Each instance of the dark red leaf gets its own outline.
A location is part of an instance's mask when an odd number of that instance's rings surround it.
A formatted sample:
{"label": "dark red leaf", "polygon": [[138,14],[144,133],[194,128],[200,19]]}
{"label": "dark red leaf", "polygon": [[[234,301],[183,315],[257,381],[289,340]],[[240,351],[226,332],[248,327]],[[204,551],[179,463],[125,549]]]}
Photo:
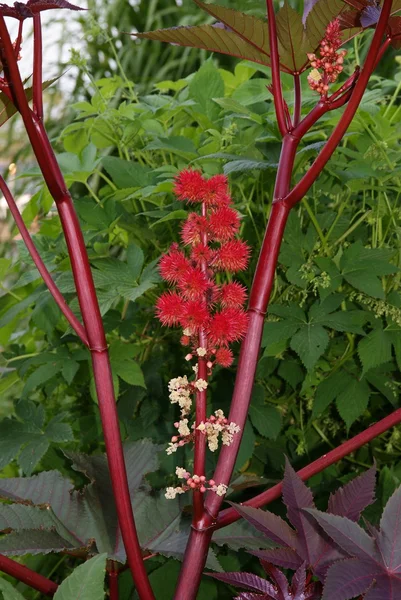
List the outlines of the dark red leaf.
{"label": "dark red leaf", "polygon": [[360,476],[355,478],[346,485],[338,490],[330,496],[328,507],[328,512],[339,516],[346,517],[354,521],[359,521],[362,511],[368,506],[372,504],[375,500],[376,467],[374,466]]}

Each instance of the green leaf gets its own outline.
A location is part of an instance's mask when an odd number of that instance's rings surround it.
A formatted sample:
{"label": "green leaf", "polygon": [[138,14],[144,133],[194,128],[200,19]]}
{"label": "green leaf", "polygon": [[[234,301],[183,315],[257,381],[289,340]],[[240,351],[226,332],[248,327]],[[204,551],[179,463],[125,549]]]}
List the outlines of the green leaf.
{"label": "green leaf", "polygon": [[0,578],[0,592],[1,592],[3,596],[3,600],[25,600],[23,596],[7,581],[3,578]]}
{"label": "green leaf", "polygon": [[[191,81],[189,88],[189,92],[192,98],[194,98],[202,111],[212,120],[217,117],[221,109],[213,102],[213,98],[224,97],[224,82],[220,73],[213,63],[208,61],[202,65]],[[219,29],[218,31],[223,31]]]}
{"label": "green leaf", "polygon": [[106,554],[101,554],[94,557],[76,568],[70,576],[69,576],[61,583],[54,596],[54,600],[74,600],[79,598],[79,600],[101,600],[104,596],[104,582],[106,567]]}
{"label": "green leaf", "polygon": [[149,169],[137,163],[121,159],[117,157],[107,156],[102,159],[102,164],[112,179],[115,184],[119,189],[141,187],[146,187],[149,183]]}
{"label": "green leaf", "polygon": [[325,350],[329,342],[329,337],[325,329],[321,325],[310,323],[308,323],[301,328],[292,338],[290,344],[291,348],[298,354],[306,368],[309,370],[313,369],[317,361]]}
{"label": "green leaf", "polygon": [[28,443],[22,450],[18,458],[18,462],[22,469],[26,475],[30,476],[40,460],[41,460],[47,451],[49,447],[49,442],[44,436],[35,440],[35,439]]}
{"label": "green leaf", "polygon": [[384,292],[382,284],[379,278],[381,276],[397,272],[399,268],[389,263],[389,260],[393,255],[395,251],[383,249],[374,249],[364,248],[361,242],[359,241],[346,248],[340,262],[343,278],[351,285],[357,289],[371,296],[384,299]]}
{"label": "green leaf", "polygon": [[[55,416],[49,423],[45,431],[46,437],[51,441],[57,443],[64,443],[69,442],[74,440],[73,432],[71,426],[67,423],[61,423],[59,416]],[[66,417],[62,414],[62,418]]]}
{"label": "green leaf", "polygon": [[265,395],[264,388],[259,385],[255,385],[252,395],[252,398],[249,413],[252,423],[260,435],[269,439],[276,439],[280,432],[281,426],[281,416],[275,407],[264,403]]}
{"label": "green leaf", "polygon": [[127,383],[131,385],[138,386],[146,388],[144,378],[141,367],[137,362],[130,360],[126,360],[117,362],[113,365],[113,369],[119,377]]}
{"label": "green leaf", "polygon": [[362,340],[359,343],[358,348],[358,352],[363,368],[362,376],[369,370],[392,360],[392,333],[379,328],[374,330]]}
{"label": "green leaf", "polygon": [[306,21],[306,28],[307,34],[313,48],[316,49],[320,43],[324,36],[327,25],[338,15],[344,10],[344,4],[342,0],[320,0],[315,3],[308,15]]}
{"label": "green leaf", "polygon": [[371,391],[366,381],[350,377],[349,384],[337,395],[336,404],[340,415],[346,423],[348,430],[357,418],[358,419],[364,412],[367,408]]}
{"label": "green leaf", "polygon": [[130,244],[127,250],[127,263],[132,275],[133,279],[138,279],[141,273],[143,267],[144,261],[144,254],[141,248],[135,244]]}
{"label": "green leaf", "polygon": [[350,376],[344,371],[341,370],[336,372],[322,381],[317,388],[312,411],[312,419],[315,418],[325,411],[326,409],[335,399],[350,383]]}
{"label": "green leaf", "polygon": [[298,330],[302,326],[301,323],[297,323],[292,321],[286,320],[275,322],[266,322],[264,326],[261,347],[267,347],[285,341],[292,337]]}

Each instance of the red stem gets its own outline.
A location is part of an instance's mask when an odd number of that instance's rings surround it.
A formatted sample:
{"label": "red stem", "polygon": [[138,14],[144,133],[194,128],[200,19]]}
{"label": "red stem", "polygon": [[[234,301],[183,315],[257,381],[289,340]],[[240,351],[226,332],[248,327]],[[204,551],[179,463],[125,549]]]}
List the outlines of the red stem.
{"label": "red stem", "polygon": [[131,571],[139,596],[143,600],[154,599],[154,597],[143,561],[134,519],[126,471],[113,386],[113,382],[103,325],[83,236],[73,204],[42,122],[30,109],[26,97],[4,17],[0,14],[0,35],[6,75],[18,109],[21,114],[35,154],[47,185],[56,203],[66,240],[79,302],[91,352],[94,376],[114,497],[121,531]]}
{"label": "red stem", "polygon": [[276,20],[273,3],[273,0],[266,0],[268,24],[272,79],[272,87],[274,103],[279,130],[282,136],[285,136],[288,131],[285,114],[284,101],[282,90],[280,72],[280,61],[278,49],[278,44]]}
{"label": "red stem", "polygon": [[[197,430],[199,424],[206,421],[207,415],[207,390],[197,391],[196,398],[195,431],[194,458],[194,474],[201,476],[205,474],[206,451],[207,443],[206,437],[202,432]],[[204,504],[204,494],[197,490],[193,491],[193,526],[197,527],[198,522],[202,519]],[[202,357],[198,357],[198,367],[197,378],[207,381],[208,377],[206,359]],[[207,336],[205,330],[201,329],[198,337],[199,347],[207,349],[208,345]],[[201,271],[207,276],[208,269],[206,259],[201,262]],[[202,233],[201,242],[206,247],[208,243],[207,233]],[[202,216],[206,218],[206,205],[202,202]],[[207,303],[206,297],[204,302]]]}
{"label": "red stem", "polygon": [[5,198],[11,213],[20,232],[22,238],[40,274],[57,304],[71,326],[85,345],[89,345],[85,329],[68,306],[66,301],[53,280],[34,244],[32,239],[19,211],[15,201],[4,179],[0,175],[0,189]]}
{"label": "red stem", "polygon": [[119,585],[118,578],[119,574],[118,571],[109,571],[108,573],[109,595],[110,600],[119,600]]}
{"label": "red stem", "polygon": [[[385,34],[386,29],[391,10],[392,0],[384,0],[384,2],[372,41],[363,67],[361,71],[348,104],[339,122],[325,145],[306,174],[295,186],[288,195],[285,200],[288,205],[292,206],[302,199],[306,194],[324,168],[330,158],[345,134],[359,106],[371,75],[377,63],[378,53],[381,57],[383,50],[381,47],[383,35]],[[387,48],[387,42],[385,44]]]}
{"label": "red stem", "polygon": [[[350,439],[302,469],[298,471],[298,475],[304,480],[306,480],[322,471],[329,466],[337,462],[343,458],[361,447],[397,424],[401,423],[401,409],[398,409],[359,434]],[[243,503],[245,505],[259,508],[266,505],[276,499],[280,497],[283,483],[279,483],[266,491]],[[217,528],[226,526],[239,519],[238,513],[233,509],[228,509],[221,512],[218,519]]]}
{"label": "red stem", "polygon": [[39,12],[33,16],[33,42],[34,46],[33,67],[33,109],[38,119],[43,120],[43,104],[42,61],[42,36],[41,17]]}
{"label": "red stem", "polygon": [[45,577],[41,575],[21,564],[3,555],[0,555],[0,571],[1,571],[38,591],[47,596],[53,596],[57,590],[58,585]]}

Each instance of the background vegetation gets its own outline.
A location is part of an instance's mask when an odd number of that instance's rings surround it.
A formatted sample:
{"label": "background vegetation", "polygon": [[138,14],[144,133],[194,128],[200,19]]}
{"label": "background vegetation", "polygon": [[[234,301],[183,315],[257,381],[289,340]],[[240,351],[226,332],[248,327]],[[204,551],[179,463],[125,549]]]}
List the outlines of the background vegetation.
{"label": "background vegetation", "polygon": [[[183,205],[172,200],[172,181],[177,170],[190,165],[211,175],[222,171],[229,176],[233,197],[242,217],[242,234],[253,249],[251,266],[242,280],[249,288],[269,209],[280,145],[271,98],[266,88],[267,68],[146,41],[136,42],[123,32],[204,21],[204,15],[188,0],[178,6],[171,0],[140,2],[89,0],[90,12],[80,16],[83,35],[81,52],[73,52],[71,60],[78,73],[70,107],[51,124],[60,164],[70,186],[87,241],[109,341],[124,439],[137,440],[147,437],[162,445],[173,433],[174,410],[166,392],[166,380],[187,370],[177,335],[161,327],[154,317],[154,303],[162,288],[156,267],[159,257],[178,237],[180,222],[186,215]],[[285,453],[296,470],[400,406],[401,330],[401,212],[400,202],[401,154],[400,62],[390,52],[375,76],[347,136],[320,179],[290,219],[282,249],[249,418],[238,460],[232,499],[243,499],[281,479]],[[13,477],[55,468],[82,484],[63,451],[92,452],[103,446],[89,357],[69,330],[14,231],[0,251],[0,476]],[[367,511],[374,522],[391,493],[401,482],[401,429],[396,428],[310,481],[318,506],[325,506],[330,491],[376,461],[380,475],[377,502]],[[77,307],[69,263],[60,224],[35,166],[25,170],[12,185],[33,194],[23,212],[47,265],[73,309]],[[301,177],[339,117],[331,114],[309,134],[297,161],[297,174]],[[159,598],[166,598],[176,579],[179,562],[159,556],[147,562]],[[25,563],[57,581],[76,566],[75,558],[51,556],[26,558]],[[210,397],[217,408],[228,409],[236,367],[215,372]],[[169,456],[160,450],[160,469],[147,477],[156,490],[172,483],[175,466],[183,463],[182,454]],[[258,571],[250,556],[225,547],[217,551],[223,569]],[[369,31],[350,46],[345,68],[349,75],[364,54]],[[199,598],[232,598],[224,585],[207,581]],[[259,1],[224,2],[257,14],[264,8]],[[121,598],[132,598],[129,575]],[[27,598],[40,597],[19,584]],[[285,95],[290,107],[293,99],[288,88]]]}

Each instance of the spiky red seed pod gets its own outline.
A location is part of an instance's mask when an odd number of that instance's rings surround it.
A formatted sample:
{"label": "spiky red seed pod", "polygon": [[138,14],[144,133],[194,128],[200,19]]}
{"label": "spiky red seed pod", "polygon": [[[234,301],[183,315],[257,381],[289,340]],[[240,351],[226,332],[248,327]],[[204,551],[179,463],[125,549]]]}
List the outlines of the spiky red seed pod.
{"label": "spiky red seed pod", "polygon": [[205,185],[203,201],[209,206],[226,206],[232,203],[232,200],[229,193],[228,184],[228,180],[226,176],[220,174],[214,176],[207,180]]}
{"label": "spiky red seed pod", "polygon": [[228,308],[214,314],[209,323],[208,328],[208,338],[210,345],[216,346],[221,345],[227,345],[232,342],[239,340],[245,335],[248,323],[248,316],[244,310],[233,308]]}
{"label": "spiky red seed pod", "polygon": [[156,305],[156,312],[157,316],[163,325],[171,327],[171,326],[178,325],[181,321],[184,308],[184,301],[177,293],[169,291],[162,294],[159,298]]}
{"label": "spiky red seed pod", "polygon": [[190,262],[182,252],[178,250],[178,245],[173,243],[168,253],[162,256],[159,263],[159,269],[162,279],[171,283],[176,283],[181,279],[183,275],[191,266]]}
{"label": "spiky red seed pod", "polygon": [[189,336],[183,335],[182,337],[181,335],[180,341],[181,345],[186,346],[190,345],[191,339]]}
{"label": "spiky red seed pod", "polygon": [[208,264],[211,260],[213,256],[213,250],[206,245],[200,243],[193,246],[191,253],[191,258],[195,263],[200,264],[204,262]]}
{"label": "spiky red seed pod", "polygon": [[199,331],[201,328],[206,327],[210,316],[204,302],[199,300],[189,301],[183,301],[182,311],[180,321],[184,328],[190,328],[194,333]]}
{"label": "spiky red seed pod", "polygon": [[183,274],[177,284],[180,291],[185,299],[192,300],[200,299],[206,292],[210,286],[210,282],[204,273],[197,267],[189,267]]}
{"label": "spiky red seed pod", "polygon": [[223,242],[227,241],[233,238],[238,231],[240,226],[240,219],[237,211],[227,206],[224,206],[212,212],[209,216],[208,227],[210,239],[214,241]]}
{"label": "spiky red seed pod", "polygon": [[240,240],[231,240],[222,245],[216,252],[215,258],[212,266],[219,270],[227,270],[234,273],[245,269],[248,263],[250,251],[250,249],[246,243]]}
{"label": "spiky red seed pod", "polygon": [[233,282],[222,285],[219,292],[219,300],[223,307],[231,307],[238,308],[243,306],[246,300],[247,296],[247,292],[246,288],[237,282]]}
{"label": "spiky red seed pod", "polygon": [[173,190],[179,200],[191,202],[193,203],[202,202],[205,194],[205,186],[206,182],[200,171],[189,169],[187,169],[180,172],[175,178],[175,182]]}
{"label": "spiky red seed pod", "polygon": [[232,351],[229,348],[225,347],[220,347],[216,352],[215,359],[216,357],[216,363],[221,366],[226,368],[230,366],[233,362],[234,359]]}
{"label": "spiky red seed pod", "polygon": [[181,230],[181,236],[182,240],[185,245],[196,245],[201,243],[201,238],[202,234],[207,232],[207,222],[206,218],[202,216],[195,213],[190,213],[187,219],[184,223]]}

